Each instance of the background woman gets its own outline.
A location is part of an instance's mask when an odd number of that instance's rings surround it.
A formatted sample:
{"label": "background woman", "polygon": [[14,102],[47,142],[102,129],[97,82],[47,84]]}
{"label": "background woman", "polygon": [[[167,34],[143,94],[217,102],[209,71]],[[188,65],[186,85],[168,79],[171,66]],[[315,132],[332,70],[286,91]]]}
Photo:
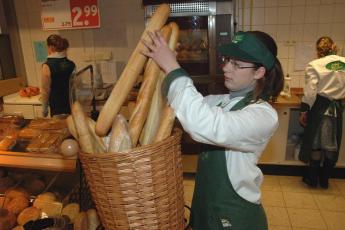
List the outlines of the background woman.
{"label": "background woman", "polygon": [[345,58],[337,55],[337,49],[335,44],[331,38],[327,37],[322,37],[317,40],[316,45],[318,59],[309,63],[305,71],[305,80],[304,95],[302,99],[301,112],[299,119],[301,125],[305,127],[304,135],[299,156],[300,160],[310,165],[303,178],[303,182],[312,187],[316,187],[319,183],[322,188],[328,188],[328,181],[331,171],[338,159],[342,132],[342,122],[343,108],[341,100],[345,98]]}
{"label": "background woman", "polygon": [[43,112],[42,116],[45,117],[48,115],[48,105],[50,109],[50,115],[52,116],[60,114],[70,114],[69,91],[69,81],[71,74],[75,68],[74,62],[68,59],[66,51],[69,46],[68,40],[56,34],[52,34],[47,38],[48,54],[47,60],[42,66],[42,83],[41,81]]}
{"label": "background woman", "polygon": [[265,213],[261,203],[261,194],[260,187],[263,180],[263,175],[260,169],[256,165],[269,140],[278,126],[278,117],[276,112],[268,102],[269,98],[278,96],[283,86],[283,76],[280,63],[277,57],[277,47],[275,42],[268,34],[257,31],[250,32],[237,32],[232,42],[221,47],[219,51],[223,55],[224,65],[224,84],[229,90],[229,94],[219,95],[212,95],[204,97],[196,90],[190,77],[180,66],[176,59],[175,53],[170,50],[159,32],[149,33],[154,43],[143,41],[150,51],[142,53],[153,58],[162,69],[167,73],[162,90],[184,129],[194,140],[208,145],[204,152],[200,153],[195,183],[195,189],[192,202],[191,225],[193,229],[209,229],[264,230],[268,229]]}

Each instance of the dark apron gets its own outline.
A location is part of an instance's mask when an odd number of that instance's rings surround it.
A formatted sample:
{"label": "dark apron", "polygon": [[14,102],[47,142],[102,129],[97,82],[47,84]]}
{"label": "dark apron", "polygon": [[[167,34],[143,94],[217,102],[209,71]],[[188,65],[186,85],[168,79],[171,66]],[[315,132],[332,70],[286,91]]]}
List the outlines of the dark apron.
{"label": "dark apron", "polygon": [[[199,156],[197,172],[195,182],[195,187],[192,204],[190,224],[194,230],[219,230],[223,229],[240,230],[267,230],[268,228],[266,216],[263,208],[261,204],[255,204],[248,201],[239,196],[234,189],[229,179],[227,171],[225,153],[225,149],[220,147],[208,146],[206,151],[201,153]],[[249,94],[234,106],[231,111],[241,109],[251,103],[251,94]]]}
{"label": "dark apron", "polygon": [[[304,133],[300,151],[299,156],[300,160],[305,163],[309,163],[312,150],[313,143],[319,128],[324,114],[329,107],[330,106],[335,106],[337,113],[337,126],[336,130],[337,130],[336,136],[338,147],[341,143],[342,131],[343,111],[343,107],[340,100],[329,100],[328,98],[318,95],[317,96],[315,102],[310,111],[308,111],[307,118],[307,125],[304,131]],[[339,148],[336,152],[335,161],[337,161],[339,154]]]}

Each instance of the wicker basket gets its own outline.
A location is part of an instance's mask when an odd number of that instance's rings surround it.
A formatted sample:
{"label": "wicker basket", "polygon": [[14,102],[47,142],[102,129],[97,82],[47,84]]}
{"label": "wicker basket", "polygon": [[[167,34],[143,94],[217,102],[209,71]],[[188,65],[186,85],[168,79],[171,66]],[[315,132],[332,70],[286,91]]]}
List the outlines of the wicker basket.
{"label": "wicker basket", "polygon": [[184,209],[183,178],[180,139],[182,132],[179,130],[175,130],[172,136],[162,141],[155,144],[133,149],[127,153],[116,153],[94,154],[80,153],[80,157],[85,175],[91,191],[92,196],[104,227],[108,230],[123,229],[143,229],[158,230],[167,229],[172,230],[176,229],[179,230],[184,228]]}

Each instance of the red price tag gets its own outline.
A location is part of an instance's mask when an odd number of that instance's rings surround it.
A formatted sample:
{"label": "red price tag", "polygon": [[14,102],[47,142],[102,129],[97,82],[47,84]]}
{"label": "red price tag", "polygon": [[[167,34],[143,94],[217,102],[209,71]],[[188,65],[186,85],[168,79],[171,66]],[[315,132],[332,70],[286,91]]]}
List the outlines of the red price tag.
{"label": "red price tag", "polygon": [[72,27],[75,28],[89,27],[90,28],[95,27],[99,27],[100,25],[100,21],[98,4],[98,0],[70,0],[70,4],[72,23]]}

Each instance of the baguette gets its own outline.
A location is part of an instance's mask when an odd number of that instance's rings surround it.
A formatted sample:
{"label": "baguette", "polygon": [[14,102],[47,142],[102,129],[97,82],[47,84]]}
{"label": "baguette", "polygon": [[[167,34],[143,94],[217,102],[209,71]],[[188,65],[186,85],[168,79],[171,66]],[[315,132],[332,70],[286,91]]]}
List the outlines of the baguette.
{"label": "baguette", "polygon": [[160,121],[159,127],[157,132],[153,140],[153,143],[156,143],[169,137],[171,134],[174,124],[175,118],[175,114],[173,109],[167,104],[163,107],[162,115]]}
{"label": "baguette", "polygon": [[78,140],[78,135],[73,119],[72,115],[69,115],[66,120],[68,129],[71,134],[74,138],[74,139]]}
{"label": "baguette", "polygon": [[[146,56],[140,53],[148,48],[140,41],[137,45],[135,49],[130,57],[126,66],[117,83],[113,89],[109,97],[101,111],[96,125],[96,133],[100,136],[105,136],[111,126],[113,121],[134,85],[139,75],[142,70],[147,58]],[[140,40],[149,40],[148,31],[152,32],[161,28],[165,23],[167,19],[170,14],[170,8],[168,4],[161,4],[157,9],[147,26],[142,35]]]}
{"label": "baguette", "polygon": [[94,147],[94,140],[89,130],[88,122],[84,112],[79,102],[77,101],[73,104],[72,109],[72,115],[73,119],[79,139],[79,144],[81,148],[82,151],[86,153],[95,153],[96,151]]}
{"label": "baguette", "polygon": [[[134,110],[131,115],[129,122],[129,130],[132,141],[132,146],[136,146],[138,140],[146,119],[149,111],[150,103],[152,99],[160,72],[161,70],[159,66],[150,58],[146,66],[144,74],[144,78],[143,83],[139,91]],[[161,29],[163,38],[167,41],[171,34],[171,28],[168,24]]]}
{"label": "baguette", "polygon": [[[158,131],[159,129],[161,119],[167,119],[167,121],[162,121],[164,124],[164,128],[162,125],[162,130],[171,126],[171,130],[173,125],[165,122],[172,122],[175,120],[172,118],[173,114],[168,114],[168,117],[162,116],[162,112],[165,101],[161,94],[161,87],[165,74],[162,70],[159,76],[159,78],[157,82],[148,117],[140,139],[141,145],[145,145],[153,143],[154,139],[157,141],[162,137],[155,137],[159,131],[160,135],[164,133],[169,133],[169,130],[163,131],[165,130]],[[172,31],[169,41],[169,47],[171,50],[175,50],[177,45],[179,34],[179,27],[174,21],[168,24],[171,27]],[[166,109],[166,113],[170,110]]]}
{"label": "baguette", "polygon": [[122,115],[118,114],[115,119],[113,123],[112,130],[110,135],[110,139],[109,143],[108,152],[112,153],[117,152],[122,152],[124,151],[132,148],[132,143],[128,129],[128,124],[126,120]]}
{"label": "baguette", "polygon": [[87,120],[89,131],[94,141],[94,145],[96,152],[102,153],[106,152],[106,146],[102,138],[97,135],[95,131],[96,122],[89,117],[87,117]]}

